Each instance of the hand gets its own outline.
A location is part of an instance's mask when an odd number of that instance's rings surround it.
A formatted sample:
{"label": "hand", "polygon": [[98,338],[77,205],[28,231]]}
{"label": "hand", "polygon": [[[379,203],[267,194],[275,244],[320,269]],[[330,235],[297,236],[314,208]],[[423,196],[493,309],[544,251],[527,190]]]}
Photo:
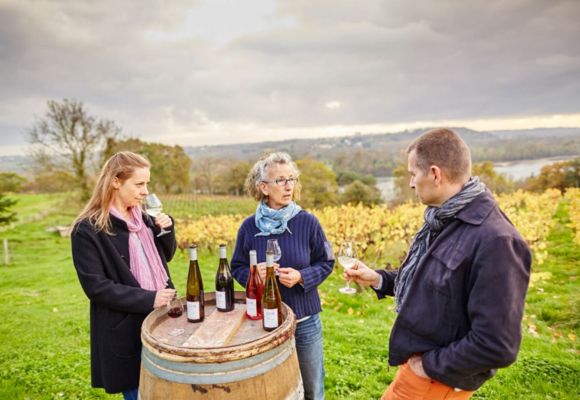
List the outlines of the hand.
{"label": "hand", "polygon": [[362,262],[360,260],[356,260],[355,265],[351,268],[343,272],[343,277],[347,280],[356,282],[364,286],[377,286],[380,281],[380,275],[375,271],[367,266]]}
{"label": "hand", "polygon": [[[258,272],[263,282],[265,282],[266,274],[266,262],[262,262],[257,264]],[[277,271],[279,267],[279,264],[277,263],[273,263],[274,271]]]}
{"label": "hand", "polygon": [[422,362],[422,357],[417,355],[413,356],[408,360],[409,366],[414,373],[418,376],[423,378],[430,379],[430,378],[426,373],[423,367]]}
{"label": "hand", "polygon": [[174,224],[173,223],[171,219],[167,214],[161,213],[160,215],[156,217],[154,221],[157,226],[161,228],[166,228],[170,227]]}
{"label": "hand", "polygon": [[302,277],[300,272],[293,268],[285,267],[285,268],[281,267],[277,269],[280,283],[289,288],[293,287],[293,286],[302,281]]}
{"label": "hand", "polygon": [[165,306],[175,297],[176,291],[175,289],[163,289],[156,292],[156,294],[154,304],[154,309]]}
{"label": "hand", "polygon": [[257,264],[257,270],[263,283],[264,281],[265,283],[266,271],[266,262],[262,262]]}

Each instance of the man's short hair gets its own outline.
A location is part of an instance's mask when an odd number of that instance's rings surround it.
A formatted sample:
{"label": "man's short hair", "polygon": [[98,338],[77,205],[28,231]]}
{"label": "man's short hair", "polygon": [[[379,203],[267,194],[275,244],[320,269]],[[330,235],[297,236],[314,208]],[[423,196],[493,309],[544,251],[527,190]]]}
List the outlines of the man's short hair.
{"label": "man's short hair", "polygon": [[463,181],[471,176],[471,156],[470,149],[460,136],[451,130],[446,128],[437,128],[428,131],[420,136],[411,143],[407,149],[407,154],[414,150],[416,155],[417,165],[424,173],[427,173],[430,167],[434,165],[440,168],[451,182],[456,183]]}

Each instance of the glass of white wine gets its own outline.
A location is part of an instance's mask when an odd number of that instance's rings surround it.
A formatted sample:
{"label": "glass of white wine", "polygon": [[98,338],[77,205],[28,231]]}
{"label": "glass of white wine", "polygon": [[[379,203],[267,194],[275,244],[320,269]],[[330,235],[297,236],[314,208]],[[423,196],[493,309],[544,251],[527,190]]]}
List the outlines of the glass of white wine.
{"label": "glass of white wine", "polygon": [[[354,243],[349,241],[341,243],[338,253],[338,261],[346,271],[355,265],[357,257]],[[354,294],[356,291],[356,289],[350,287],[350,281],[347,281],[345,286],[339,289],[340,292],[346,294]]]}
{"label": "glass of white wine", "polygon": [[[273,255],[273,260],[274,262],[278,262],[281,258],[282,252],[279,244],[277,240],[278,239],[268,239],[267,242],[266,252],[268,253],[272,253]],[[275,271],[275,275],[278,275],[277,271]]]}
{"label": "glass of white wine", "polygon": [[[162,203],[155,193],[151,193],[146,196],[144,200],[145,207],[147,214],[154,218],[158,217],[162,213],[163,207]],[[167,231],[162,227],[157,237],[159,237],[169,233],[171,231]]]}

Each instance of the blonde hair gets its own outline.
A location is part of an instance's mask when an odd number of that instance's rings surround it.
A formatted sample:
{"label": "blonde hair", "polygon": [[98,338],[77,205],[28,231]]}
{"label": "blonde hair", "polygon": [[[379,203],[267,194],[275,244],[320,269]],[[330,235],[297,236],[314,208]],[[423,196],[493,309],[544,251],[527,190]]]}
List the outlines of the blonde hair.
{"label": "blonde hair", "polygon": [[141,155],[127,151],[123,151],[115,154],[106,161],[101,170],[91,197],[86,205],[74,222],[73,226],[86,219],[99,231],[103,231],[108,234],[111,234],[111,229],[109,215],[110,207],[113,201],[114,193],[113,181],[116,177],[121,183],[129,179],[138,168],[150,168],[150,162]]}
{"label": "blonde hair", "polygon": [[[261,201],[265,199],[266,197],[259,188],[260,183],[268,181],[268,176],[269,168],[276,164],[288,164],[294,171],[294,177],[298,179],[300,172],[296,164],[288,153],[282,152],[276,152],[265,156],[256,162],[248,174],[245,184],[248,194],[256,200]],[[293,192],[293,199],[300,200],[300,194],[301,186],[299,182],[296,182]]]}

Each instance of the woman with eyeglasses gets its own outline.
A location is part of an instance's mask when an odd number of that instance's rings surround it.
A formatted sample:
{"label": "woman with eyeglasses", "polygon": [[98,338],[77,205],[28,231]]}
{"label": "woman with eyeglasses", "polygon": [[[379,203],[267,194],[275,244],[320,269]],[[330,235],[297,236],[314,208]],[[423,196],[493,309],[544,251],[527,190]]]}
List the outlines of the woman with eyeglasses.
{"label": "woman with eyeglasses", "polygon": [[297,326],[295,336],[298,359],[304,386],[305,399],[324,399],[324,373],[322,339],[322,330],[319,314],[322,309],[317,288],[333,270],[334,262],[330,246],[316,217],[302,209],[294,200],[299,197],[300,187],[298,179],[300,173],[296,165],[287,153],[280,152],[270,154],[257,162],[249,173],[246,182],[248,193],[258,201],[256,213],[245,220],[239,229],[235,249],[231,262],[232,274],[241,285],[245,286],[249,275],[249,250],[256,250],[258,256],[260,276],[265,279],[265,258],[267,239],[277,239],[283,251],[278,264],[274,264],[278,274],[280,291],[283,301],[295,312],[297,319]]}

